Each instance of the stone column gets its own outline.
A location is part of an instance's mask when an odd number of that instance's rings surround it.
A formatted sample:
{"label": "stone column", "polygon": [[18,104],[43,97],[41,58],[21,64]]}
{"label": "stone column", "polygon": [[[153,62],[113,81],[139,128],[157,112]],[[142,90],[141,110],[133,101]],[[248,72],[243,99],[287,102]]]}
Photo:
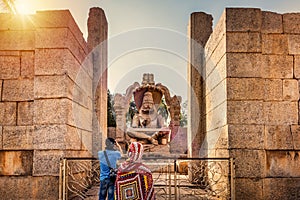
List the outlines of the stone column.
{"label": "stone column", "polygon": [[93,64],[93,100],[94,98],[93,107],[93,155],[96,156],[97,155],[97,151],[104,148],[104,143],[107,136],[107,28],[108,30],[107,22],[104,11],[100,8],[91,8],[90,11],[88,21],[88,37],[87,41],[90,54],[89,56]]}
{"label": "stone column", "polygon": [[199,150],[204,140],[205,128],[205,119],[202,117],[203,115],[205,107],[203,99],[203,77],[204,55],[204,47],[209,37],[212,32],[212,21],[213,19],[211,15],[201,12],[193,13],[192,12],[189,24],[189,54],[188,77],[189,87],[188,96],[189,106],[188,110],[189,115],[188,117],[189,121],[188,130],[188,152],[189,156],[194,157],[199,157]]}

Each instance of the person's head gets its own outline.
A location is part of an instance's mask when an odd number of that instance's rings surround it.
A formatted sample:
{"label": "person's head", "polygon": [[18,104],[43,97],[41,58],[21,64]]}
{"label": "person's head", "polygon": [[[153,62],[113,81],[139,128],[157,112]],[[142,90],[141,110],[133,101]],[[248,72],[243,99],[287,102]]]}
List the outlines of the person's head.
{"label": "person's head", "polygon": [[111,138],[107,138],[105,142],[107,150],[108,149],[114,149],[114,146],[116,143],[115,139]]}
{"label": "person's head", "polygon": [[141,143],[137,142],[133,142],[129,145],[128,149],[128,153],[127,151],[129,159],[132,162],[141,162],[141,161],[143,154],[143,145]]}

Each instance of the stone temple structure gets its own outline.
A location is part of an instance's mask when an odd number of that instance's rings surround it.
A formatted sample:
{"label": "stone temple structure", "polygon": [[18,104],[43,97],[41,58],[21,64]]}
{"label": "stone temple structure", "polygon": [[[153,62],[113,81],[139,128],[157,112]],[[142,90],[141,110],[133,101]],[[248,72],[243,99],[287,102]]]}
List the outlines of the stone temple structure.
{"label": "stone temple structure", "polygon": [[[229,157],[235,159],[234,193],[237,199],[288,199],[300,199],[300,119],[299,91],[300,69],[300,13],[279,14],[254,8],[226,8],[213,30],[212,25],[212,16],[201,12],[191,14],[189,29],[190,44],[189,48],[190,60],[188,68],[189,90],[189,124],[187,138],[188,157]],[[69,11],[43,11],[27,17],[5,14],[0,14],[0,186],[0,199],[58,199],[59,160],[64,157],[95,157],[96,151],[103,148],[102,141],[106,137],[107,57],[107,22],[103,9],[91,8],[88,21],[88,36],[87,43]],[[125,138],[123,121],[120,117],[116,136]],[[174,108],[174,129],[178,128],[176,117],[179,111]],[[128,94],[141,85],[133,84]],[[129,103],[129,95],[119,99]],[[123,109],[116,109],[121,115],[125,114]],[[174,105],[178,105],[178,99],[174,98]]]}
{"label": "stone temple structure", "polygon": [[107,74],[106,68],[107,62],[107,24],[104,12],[98,8],[91,8],[88,23],[88,38],[86,42],[76,23],[68,10],[38,12],[34,15],[24,16],[5,14],[0,14],[0,186],[0,199],[58,199],[59,169],[60,157],[92,157],[102,146],[102,138],[106,138]]}
{"label": "stone temple structure", "polygon": [[193,157],[203,156],[210,157],[231,157],[235,159],[235,191],[236,199],[300,199],[300,124],[299,120],[300,108],[299,102],[300,58],[300,13],[279,14],[254,8],[227,8],[212,31],[212,16],[201,12],[191,14],[189,29],[190,45],[189,49],[190,59],[188,75],[190,84],[189,99],[190,110],[188,136],[189,143],[194,144],[189,147],[189,155]]}

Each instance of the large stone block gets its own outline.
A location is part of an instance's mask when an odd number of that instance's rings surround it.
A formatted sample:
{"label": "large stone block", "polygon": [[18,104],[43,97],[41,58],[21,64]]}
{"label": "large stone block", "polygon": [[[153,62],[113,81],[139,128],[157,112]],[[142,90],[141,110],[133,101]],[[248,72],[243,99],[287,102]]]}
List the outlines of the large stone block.
{"label": "large stone block", "polygon": [[287,79],[283,80],[283,99],[285,100],[294,101],[298,101],[299,99],[299,88],[298,81],[295,79]]}
{"label": "large stone block", "polygon": [[236,178],[235,181],[235,194],[236,199],[247,200],[254,200],[252,199],[259,200],[264,200],[263,197],[263,183],[262,179],[258,179],[242,178]]}
{"label": "large stone block", "polygon": [[74,102],[72,102],[72,105],[68,104],[69,108],[68,117],[68,124],[75,126],[88,131],[92,131],[92,119],[93,115],[92,110],[90,110]]}
{"label": "large stone block", "polygon": [[254,53],[258,53],[262,51],[261,39],[261,35],[260,33],[252,32],[247,32],[243,33],[239,32],[227,32],[226,35],[226,52],[237,52]]}
{"label": "large stone block", "polygon": [[228,100],[263,100],[264,98],[264,90],[261,88],[264,88],[264,83],[265,83],[264,79],[258,78],[227,78],[227,96]]}
{"label": "large stone block", "polygon": [[266,177],[300,177],[300,169],[299,171],[300,162],[299,157],[300,151],[266,151]]}
{"label": "large stone block", "polygon": [[41,177],[25,176],[20,177],[16,176],[2,176],[0,179],[0,185],[5,185],[5,187],[0,187],[0,194],[3,199],[33,199],[40,200],[44,199],[51,200],[55,200],[59,199],[59,188],[58,186],[59,182],[58,177],[50,176],[39,176]]}
{"label": "large stone block", "polygon": [[33,149],[33,134],[34,130],[33,126],[4,126],[3,129],[3,149],[8,150],[29,150]]}
{"label": "large stone block", "polygon": [[235,31],[239,32],[244,31],[244,32],[255,31],[260,31],[262,22],[262,16],[261,11],[260,9],[252,8],[226,8],[225,13],[226,11],[226,31]]}
{"label": "large stone block", "polygon": [[297,102],[289,102],[283,101],[285,102],[266,102],[265,101],[263,111],[264,109],[265,123],[267,125],[284,125],[297,124],[298,122],[298,106]]}
{"label": "large stone block", "polygon": [[64,157],[64,153],[63,151],[47,150],[36,150],[35,152],[34,150],[33,161],[33,175],[36,176],[44,176],[48,175],[57,176],[59,175],[60,159]]}
{"label": "large stone block", "polygon": [[257,125],[264,124],[264,118],[263,107],[263,102],[261,101],[228,101],[227,104],[228,104],[227,111],[227,119],[229,124],[255,124]]}
{"label": "large stone block", "polygon": [[32,21],[32,16],[24,17],[24,15],[16,15],[9,13],[1,13],[0,18],[1,23],[0,24],[0,29],[1,31],[14,30],[14,31],[19,30],[17,31],[24,30],[34,30],[34,25]]}
{"label": "large stone block", "polygon": [[18,102],[17,112],[18,116],[17,121],[17,125],[33,125],[33,118],[34,102],[32,101],[30,102]]}
{"label": "large stone block", "polygon": [[293,139],[293,146],[295,150],[300,150],[300,126],[298,125],[292,125],[291,127],[291,131]]}
{"label": "large stone block", "polygon": [[228,125],[228,136],[229,148],[232,149],[263,149],[264,147],[264,126],[262,125]]}
{"label": "large stone block", "polygon": [[298,13],[285,13],[287,14],[283,14],[283,25],[284,33],[294,33],[299,34],[300,32],[300,14]]}
{"label": "large stone block", "polygon": [[[93,149],[93,135],[91,131],[80,130],[82,137],[82,145],[81,149],[85,151],[90,152],[92,154]],[[99,145],[95,146],[94,147],[95,148],[99,150],[101,149],[101,146]]]}
{"label": "large stone block", "polygon": [[69,108],[72,105],[71,100],[63,99],[45,99],[43,100],[35,100],[34,105],[34,124],[45,124],[66,124],[68,121],[68,112],[70,112]]}
{"label": "large stone block", "polygon": [[34,51],[24,51],[22,52],[21,53],[21,76],[27,78],[33,78],[34,76]]}
{"label": "large stone block", "polygon": [[32,175],[33,151],[0,151],[0,175],[9,176],[19,175],[28,176]]}
{"label": "large stone block", "polygon": [[283,85],[282,79],[265,79],[264,96],[264,100],[268,101],[281,100],[283,99],[283,92],[282,83]]}
{"label": "large stone block", "polygon": [[[53,29],[55,28],[51,28],[49,29],[37,29],[35,32],[35,36],[36,38],[35,43],[35,47],[39,49],[52,48],[52,49],[65,48],[69,49],[75,57],[80,63],[85,59],[86,55],[87,55],[85,51],[80,45],[70,30],[71,29],[65,28],[59,28]],[[52,42],[55,41],[57,42]]]}
{"label": "large stone block", "polygon": [[300,53],[300,35],[288,35],[288,50],[289,48],[288,53],[291,55],[299,55]]}
{"label": "large stone block", "polygon": [[295,78],[300,79],[300,56],[294,56],[294,74]]}
{"label": "large stone block", "polygon": [[69,28],[82,48],[83,48],[86,53],[88,52],[87,45],[83,37],[83,33],[82,33],[74,19],[69,10],[52,10],[50,11],[37,11],[34,20],[36,26],[42,28],[59,28],[57,27],[65,28]]}
{"label": "large stone block", "polygon": [[287,54],[288,50],[288,39],[287,35],[279,34],[263,34],[262,37],[262,53],[265,54]]}
{"label": "large stone block", "polygon": [[18,31],[0,31],[0,49],[7,50],[34,50],[35,46],[35,31],[31,30],[27,31],[25,30],[22,30]]}
{"label": "large stone block", "polygon": [[4,126],[5,125],[16,125],[17,117],[17,103],[15,102],[0,102],[0,124]]}
{"label": "large stone block", "polygon": [[263,193],[264,200],[272,200],[276,199],[285,200],[293,200],[300,199],[300,178],[267,178],[263,180],[264,195]]}
{"label": "large stone block", "polygon": [[237,150],[231,150],[230,154],[234,159],[235,157],[235,174],[237,178],[260,178],[264,177],[265,171],[264,172],[265,166],[265,154],[264,150],[243,150],[239,149]]}
{"label": "large stone block", "polygon": [[216,107],[209,112],[207,114],[206,121],[206,129],[207,131],[211,131],[212,130],[223,126],[226,125],[227,121],[227,116],[226,118],[227,110],[227,106],[226,102],[225,102],[220,105]]}
{"label": "large stone block", "polygon": [[293,149],[293,139],[291,131],[290,126],[286,125],[284,126],[279,125],[277,126],[265,126],[265,149],[275,150],[282,149]]}
{"label": "large stone block", "polygon": [[21,79],[19,80],[4,80],[3,85],[3,89],[2,100],[5,101],[24,101],[33,100],[34,98],[34,80],[32,79]]}
{"label": "large stone block", "polygon": [[226,55],[227,69],[227,76],[230,77],[251,77],[255,78],[262,77],[263,67],[261,61],[261,54],[253,53],[246,53],[248,54],[242,53],[227,53]]}
{"label": "large stone block", "polygon": [[226,81],[225,79],[214,88],[213,89],[210,93],[206,94],[205,100],[206,102],[206,112],[209,112],[219,105],[223,103],[227,98],[226,90],[227,84],[226,86]]}
{"label": "large stone block", "polygon": [[20,75],[20,66],[21,66],[20,62],[20,58],[17,56],[0,56],[0,79],[17,79]]}
{"label": "large stone block", "polygon": [[277,55],[262,55],[262,57],[261,61],[262,61],[261,65],[263,68],[263,75],[262,73],[263,78],[293,78],[293,56]]}
{"label": "large stone block", "polygon": [[261,32],[264,33],[283,33],[283,27],[282,16],[283,15],[272,12],[264,11],[262,13],[262,23]]}
{"label": "large stone block", "polygon": [[34,134],[33,143],[34,149],[45,150],[61,149],[80,150],[81,148],[81,130],[75,128],[67,125],[37,125],[34,130]]}
{"label": "large stone block", "polygon": [[72,82],[67,75],[59,75],[57,76],[36,76],[34,80],[34,95],[35,99],[52,98],[61,98],[63,97],[72,99],[72,93],[73,87]]}

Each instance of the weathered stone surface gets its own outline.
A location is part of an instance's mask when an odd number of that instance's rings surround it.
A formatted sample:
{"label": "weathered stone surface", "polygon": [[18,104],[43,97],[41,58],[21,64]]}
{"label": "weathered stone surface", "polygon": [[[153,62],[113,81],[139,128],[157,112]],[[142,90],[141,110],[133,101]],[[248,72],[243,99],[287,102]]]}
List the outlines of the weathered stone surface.
{"label": "weathered stone surface", "polygon": [[71,111],[67,108],[70,108],[71,104],[71,101],[66,99],[47,99],[43,100],[35,100],[34,105],[34,123],[37,124],[63,124],[67,123],[68,112],[70,112]]}
{"label": "weathered stone surface", "polygon": [[263,180],[264,196],[263,200],[270,200],[279,199],[290,200],[299,199],[300,197],[300,178],[292,178],[294,179],[288,178],[267,178]]}
{"label": "weathered stone surface", "polygon": [[300,175],[300,171],[299,169],[300,165],[300,161],[299,157],[300,155],[300,151],[267,151],[266,154],[266,176],[269,177],[299,177]]}
{"label": "weathered stone surface", "polygon": [[224,11],[216,25],[213,31],[209,37],[209,38],[204,48],[205,48],[205,55],[206,59],[209,59],[211,55],[220,42],[225,36],[226,29],[225,25],[226,27],[225,19],[226,15],[226,11]]}
{"label": "weathered stone surface", "polygon": [[226,114],[227,106],[226,102],[225,102],[220,105],[214,108],[214,109],[207,113],[207,117],[206,118],[207,122],[206,126],[206,130],[209,131],[222,126],[226,125],[227,119]]}
{"label": "weathered stone surface", "polygon": [[299,88],[298,81],[295,79],[287,79],[283,80],[283,99],[285,100],[294,101],[298,101],[299,99]]}
{"label": "weathered stone surface", "polygon": [[226,52],[244,52],[253,53],[260,52],[262,51],[261,44],[261,37],[260,33],[252,32],[248,32],[242,33],[238,32],[234,33],[230,32],[227,32],[226,35]]}
{"label": "weathered stone surface", "polygon": [[33,78],[34,76],[34,51],[24,51],[22,52],[21,53],[21,76],[27,78]]}
{"label": "weathered stone surface", "polygon": [[68,101],[68,115],[67,117],[69,126],[70,125],[72,125],[88,131],[92,131],[92,119],[93,115],[92,110],[90,110],[74,102],[73,101],[71,105]]}
{"label": "weathered stone surface", "polygon": [[2,126],[0,126],[0,150],[4,149],[3,148],[3,134],[2,130],[3,130]]}
{"label": "weathered stone surface", "polygon": [[32,175],[32,167],[33,155],[33,151],[0,151],[0,175],[8,176],[17,175],[21,175],[28,176]]}
{"label": "weathered stone surface", "polygon": [[3,85],[3,91],[2,100],[5,101],[24,101],[33,100],[34,98],[34,80],[32,79],[21,79],[19,80],[4,80]]}
{"label": "weathered stone surface", "polygon": [[57,176],[59,175],[59,166],[60,160],[64,155],[63,151],[49,150],[44,150],[46,151],[41,150],[37,150],[34,152],[33,159],[33,175],[36,176],[48,175]]}
{"label": "weathered stone surface", "polygon": [[264,107],[262,101],[228,101],[227,104],[228,104],[227,109],[227,119],[229,124],[255,124],[259,125],[260,124],[264,124],[264,118],[263,107]]}
{"label": "weathered stone surface", "polygon": [[8,150],[29,150],[33,148],[33,133],[34,129],[33,126],[4,126],[3,129],[3,149]]}
{"label": "weathered stone surface", "polygon": [[286,54],[288,51],[288,39],[287,35],[279,34],[263,34],[262,37],[262,53],[265,54]]}
{"label": "weathered stone surface", "polygon": [[3,80],[0,80],[0,102],[2,98],[2,92]]}
{"label": "weathered stone surface", "polygon": [[272,12],[264,11],[262,13],[262,23],[261,32],[264,33],[283,33],[283,27],[282,16],[283,15]]}
{"label": "weathered stone surface", "polygon": [[229,148],[232,149],[263,149],[264,147],[264,126],[262,125],[228,125],[228,136]]}
{"label": "weathered stone surface", "polygon": [[282,85],[283,83],[281,79],[265,79],[265,88],[263,92],[264,92],[264,99],[268,101],[281,100],[283,99],[283,90]]}
{"label": "weathered stone surface", "polygon": [[34,50],[35,37],[34,32],[35,31],[30,30],[30,31],[19,30],[21,31],[0,31],[0,49],[9,50]]}
{"label": "weathered stone surface", "polygon": [[210,93],[206,94],[206,98],[205,98],[207,103],[206,104],[206,112],[209,112],[219,105],[223,103],[227,99],[226,88],[227,85],[225,84],[227,83],[225,79],[214,88],[213,89]]}
{"label": "weathered stone surface", "polygon": [[[93,141],[93,136],[92,131],[87,131],[81,130],[80,133],[81,131],[82,139],[82,144],[81,149],[89,152],[93,152],[93,145],[94,144]],[[100,146],[97,146],[95,147],[94,148],[97,148],[99,152]]]}
{"label": "weathered stone surface", "polygon": [[289,35],[288,38],[288,45],[289,49],[288,53],[291,55],[299,55],[300,53],[300,35]]}
{"label": "weathered stone surface", "polygon": [[0,124],[4,126],[5,125],[16,125],[17,117],[16,118],[17,110],[17,103],[15,102],[0,102]]}
{"label": "weathered stone surface", "polygon": [[0,18],[1,23],[0,24],[0,29],[1,31],[14,30],[33,30],[34,28],[34,26],[32,20],[32,16],[24,17],[24,15],[17,15],[6,13],[1,13]]}
{"label": "weathered stone surface", "polygon": [[300,79],[300,56],[294,56],[294,74],[295,78]]}
{"label": "weathered stone surface", "polygon": [[[86,55],[84,49],[80,46],[78,42],[70,30],[71,29],[65,28],[57,28],[55,29],[51,28],[49,29],[37,29],[35,32],[35,36],[36,38],[35,43],[35,47],[39,49],[48,48],[68,48],[80,63],[85,59]],[[52,42],[55,41],[57,42]]]}
{"label": "weathered stone surface", "polygon": [[291,131],[293,139],[293,146],[295,150],[300,150],[300,126],[298,125],[292,125],[291,127]]}
{"label": "weathered stone surface", "polygon": [[264,90],[260,89],[264,87],[264,79],[258,78],[227,78],[227,96],[228,100],[263,100],[264,98]]}
{"label": "weathered stone surface", "polygon": [[263,70],[263,66],[261,64],[261,54],[253,53],[246,53],[248,54],[242,53],[227,53],[226,56],[227,72],[227,76],[230,77],[241,77],[239,78],[246,77],[254,77],[254,78],[258,77],[262,77]]}
{"label": "weathered stone surface", "polygon": [[69,10],[53,10],[49,11],[37,11],[34,20],[36,26],[42,28],[59,28],[57,27],[65,28],[69,28],[70,30],[76,38],[80,45],[84,50],[86,53],[88,52],[87,47],[87,45],[83,37],[83,35],[81,31],[75,21]]}
{"label": "weathered stone surface", "polygon": [[300,21],[300,14],[298,13],[285,13],[287,14],[283,14],[283,23],[284,33],[294,33],[299,34],[300,32],[300,27],[299,23],[295,23]]}
{"label": "weathered stone surface", "polygon": [[65,149],[80,150],[81,148],[81,130],[77,130],[76,128],[66,125],[36,125],[34,131],[33,145],[34,149],[37,149],[42,150]]}
{"label": "weathered stone surface", "polygon": [[231,156],[236,159],[235,160],[235,173],[237,178],[241,177],[246,178],[260,178],[264,177],[265,161],[265,154],[264,150],[252,150],[240,149],[238,150],[232,150],[231,152]]}
{"label": "weathered stone surface", "polygon": [[293,139],[291,131],[289,126],[288,125],[284,126],[278,125],[280,126],[265,126],[265,148],[268,149],[276,150],[281,149],[293,149]]}
{"label": "weathered stone surface", "polygon": [[[199,72],[202,76],[203,73],[203,77],[206,79],[212,72],[219,63],[224,56],[226,51],[226,42],[225,37],[223,37],[214,50],[215,50],[213,54],[210,56],[209,60],[206,61],[205,68],[204,67],[204,63],[202,67],[201,66]],[[205,69],[202,69],[203,68]]]}
{"label": "weathered stone surface", "polygon": [[0,185],[5,185],[5,187],[0,187],[1,197],[5,199],[37,199],[41,200],[44,199],[51,200],[55,200],[59,199],[59,188],[58,186],[59,182],[58,177],[50,176],[39,176],[41,177],[25,176],[21,177],[15,176],[3,176],[0,180]]}
{"label": "weathered stone surface", "polygon": [[297,102],[289,102],[283,101],[285,102],[265,102],[264,105],[265,125],[282,125],[297,124],[298,122],[298,107]]}
{"label": "weathered stone surface", "polygon": [[264,200],[263,197],[263,181],[260,179],[241,178],[236,178],[235,181],[236,189],[235,187],[236,194],[235,198],[237,199],[248,200],[254,200],[252,199],[259,200]]}
{"label": "weathered stone surface", "polygon": [[17,121],[17,125],[33,125],[33,118],[34,102],[32,101],[30,102],[18,102],[18,108],[17,112],[18,116]]}
{"label": "weathered stone surface", "polygon": [[175,136],[170,142],[170,152],[173,153],[178,153],[183,154],[187,152],[187,128],[180,127],[177,132]]}
{"label": "weathered stone surface", "polygon": [[72,83],[69,79],[67,75],[61,75],[57,76],[36,76],[34,80],[34,95],[35,99],[46,98],[58,98],[67,97],[72,98],[71,91],[72,93]]}
{"label": "weathered stone surface", "polygon": [[229,31],[242,31],[246,32],[251,31],[260,31],[262,20],[261,11],[260,9],[252,8],[226,8],[225,13],[226,11],[226,30]]}
{"label": "weathered stone surface", "polygon": [[262,55],[262,60],[261,66],[263,66],[263,78],[293,78],[293,56],[277,55]]}
{"label": "weathered stone surface", "polygon": [[20,66],[21,66],[20,62],[20,58],[16,56],[0,56],[0,79],[15,79],[19,77],[20,75]]}

